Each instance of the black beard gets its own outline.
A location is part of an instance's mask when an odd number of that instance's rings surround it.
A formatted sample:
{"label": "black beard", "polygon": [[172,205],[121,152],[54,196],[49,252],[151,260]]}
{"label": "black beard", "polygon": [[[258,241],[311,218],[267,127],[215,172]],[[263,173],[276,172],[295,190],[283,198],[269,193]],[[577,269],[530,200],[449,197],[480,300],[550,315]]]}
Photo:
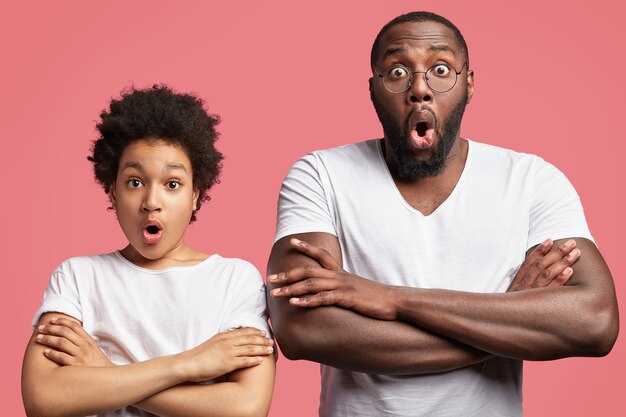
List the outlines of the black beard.
{"label": "black beard", "polygon": [[382,125],[386,140],[388,141],[396,164],[395,169],[395,176],[401,181],[411,181],[440,174],[445,168],[448,155],[459,133],[461,123],[468,97],[466,91],[464,95],[459,101],[441,127],[437,124],[435,132],[439,140],[433,155],[428,160],[416,160],[409,149],[407,141],[408,131],[404,135],[401,131],[404,127],[399,126],[386,111],[372,94],[372,101],[379,119]]}

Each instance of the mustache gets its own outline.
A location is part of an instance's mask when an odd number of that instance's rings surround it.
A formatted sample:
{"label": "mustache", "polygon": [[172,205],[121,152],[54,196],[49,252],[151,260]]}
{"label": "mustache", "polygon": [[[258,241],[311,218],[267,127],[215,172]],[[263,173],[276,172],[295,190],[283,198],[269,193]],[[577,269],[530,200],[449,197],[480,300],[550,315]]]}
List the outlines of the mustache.
{"label": "mustache", "polygon": [[434,111],[430,107],[426,105],[420,106],[414,106],[407,116],[405,122],[405,126],[408,132],[411,121],[413,117],[414,117],[416,113],[423,112],[428,112],[431,116],[434,122],[434,128],[436,132],[439,132],[440,123]]}

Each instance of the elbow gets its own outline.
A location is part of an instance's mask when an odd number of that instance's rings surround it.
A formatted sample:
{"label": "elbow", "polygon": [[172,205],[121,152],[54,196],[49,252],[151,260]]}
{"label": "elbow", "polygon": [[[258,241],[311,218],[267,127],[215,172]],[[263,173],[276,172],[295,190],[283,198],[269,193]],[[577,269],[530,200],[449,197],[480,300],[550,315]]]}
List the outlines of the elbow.
{"label": "elbow", "polygon": [[266,396],[260,395],[256,395],[252,397],[248,396],[245,401],[240,401],[236,411],[233,415],[235,415],[238,417],[267,417],[269,413],[269,409],[271,402],[271,393],[270,396],[266,398]]}
{"label": "elbow", "polygon": [[78,414],[73,412],[67,408],[67,402],[62,398],[58,394],[49,383],[45,383],[46,377],[39,381],[33,381],[31,377],[26,380],[22,379],[22,397],[25,413],[27,417],[65,417]]}
{"label": "elbow", "polygon": [[583,356],[602,357],[608,355],[612,349],[616,341],[619,331],[619,318],[616,304],[603,302],[596,302],[594,306],[587,310],[585,324],[581,327],[586,330],[582,332],[581,344],[581,348]]}
{"label": "elbow", "polygon": [[269,406],[267,407],[256,407],[251,405],[245,407],[241,409],[241,412],[237,414],[237,416],[242,417],[267,417],[269,412]]}
{"label": "elbow", "polygon": [[275,335],[277,343],[283,356],[290,360],[298,360],[305,359],[305,352],[303,348],[304,344],[300,336],[300,332],[298,332],[294,325],[284,325],[274,329]]}
{"label": "elbow", "polygon": [[273,332],[279,348],[282,353],[287,359],[294,360],[307,359],[305,349],[309,341],[304,340],[303,335],[308,334],[305,328],[303,318],[300,312],[295,312],[284,309],[280,309],[278,305],[274,305],[274,303],[269,302],[270,317]]}
{"label": "elbow", "polygon": [[49,400],[44,397],[46,396],[32,391],[35,390],[29,390],[23,393],[23,401],[26,417],[55,417],[60,415],[55,413],[50,409],[52,408]]}

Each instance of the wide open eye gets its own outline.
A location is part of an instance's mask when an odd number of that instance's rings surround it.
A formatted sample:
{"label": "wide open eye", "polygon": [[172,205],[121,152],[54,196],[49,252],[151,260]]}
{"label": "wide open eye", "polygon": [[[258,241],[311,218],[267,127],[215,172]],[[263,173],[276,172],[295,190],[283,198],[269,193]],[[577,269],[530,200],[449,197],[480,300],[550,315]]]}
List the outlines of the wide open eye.
{"label": "wide open eye", "polygon": [[168,181],[167,185],[168,189],[173,190],[178,189],[181,185],[180,181],[172,180],[170,181]]}
{"label": "wide open eye", "polygon": [[429,70],[429,74],[433,76],[438,77],[444,78],[450,76],[451,72],[451,69],[448,65],[444,64],[439,64],[434,66]]}
{"label": "wide open eye", "polygon": [[129,180],[128,179],[127,184],[132,188],[138,188],[142,186],[143,185],[141,181],[139,179],[133,178]]}
{"label": "wide open eye", "polygon": [[404,79],[408,77],[410,73],[409,73],[408,69],[403,66],[398,65],[390,68],[386,71],[385,76],[391,81],[395,81]]}

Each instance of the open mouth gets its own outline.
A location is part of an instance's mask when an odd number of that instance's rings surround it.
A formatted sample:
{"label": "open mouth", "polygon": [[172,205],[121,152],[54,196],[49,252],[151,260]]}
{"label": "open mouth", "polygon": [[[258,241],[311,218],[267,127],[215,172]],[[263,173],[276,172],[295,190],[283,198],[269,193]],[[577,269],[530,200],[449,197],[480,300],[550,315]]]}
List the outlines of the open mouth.
{"label": "open mouth", "polygon": [[146,230],[149,234],[153,235],[157,234],[160,230],[157,225],[151,225],[147,227],[146,226]]}
{"label": "open mouth", "polygon": [[435,119],[433,114],[427,110],[420,111],[415,111],[411,116],[409,120],[409,130],[411,142],[417,149],[424,149],[430,147],[433,143],[435,132]]}
{"label": "open mouth", "polygon": [[418,122],[416,126],[416,130],[419,137],[424,137],[430,127],[429,127],[427,122]]}
{"label": "open mouth", "polygon": [[150,244],[154,244],[159,242],[162,236],[162,229],[160,225],[157,221],[148,221],[143,228],[143,239],[145,243]]}

